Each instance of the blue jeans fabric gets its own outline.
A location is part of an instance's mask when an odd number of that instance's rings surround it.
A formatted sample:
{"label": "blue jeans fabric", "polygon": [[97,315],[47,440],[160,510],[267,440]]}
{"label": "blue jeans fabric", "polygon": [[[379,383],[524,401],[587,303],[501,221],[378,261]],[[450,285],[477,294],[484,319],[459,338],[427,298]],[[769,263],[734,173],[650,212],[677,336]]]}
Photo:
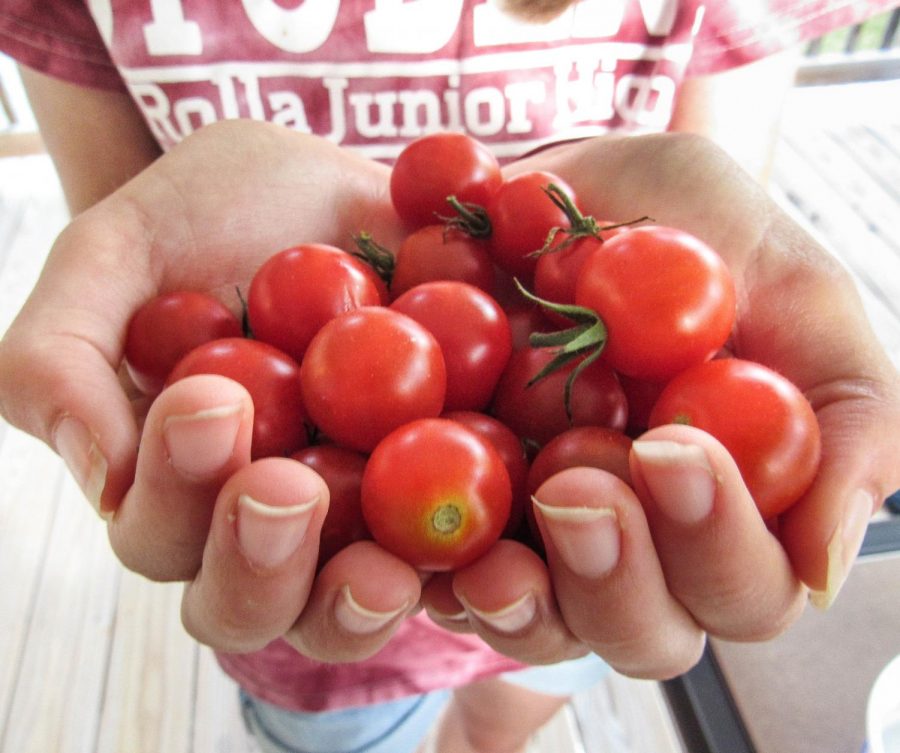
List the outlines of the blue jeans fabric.
{"label": "blue jeans fabric", "polygon": [[[432,727],[450,697],[451,691],[441,690],[369,706],[321,712],[298,712],[285,709],[256,698],[241,690],[241,707],[246,727],[254,736],[262,753],[413,753]],[[540,693],[565,696],[585,690],[598,682],[612,670],[597,656],[591,654],[585,657],[548,666],[537,666],[501,675],[501,679]]]}

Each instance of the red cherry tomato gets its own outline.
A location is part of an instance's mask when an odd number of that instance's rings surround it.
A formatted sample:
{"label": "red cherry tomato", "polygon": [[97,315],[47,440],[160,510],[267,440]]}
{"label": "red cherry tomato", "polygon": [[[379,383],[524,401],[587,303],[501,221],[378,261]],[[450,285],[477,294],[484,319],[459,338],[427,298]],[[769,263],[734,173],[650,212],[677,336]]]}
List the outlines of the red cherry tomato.
{"label": "red cherry tomato", "polygon": [[301,365],[301,381],[304,401],[309,417],[318,428],[337,443],[364,452],[370,452],[382,438],[395,428],[414,419],[438,416],[443,410],[447,379],[444,359],[438,342],[422,325],[400,312],[381,307],[364,307],[331,320],[314,336]]}
{"label": "red cherry tomato", "polygon": [[454,280],[469,283],[489,293],[493,292],[495,275],[492,261],[487,250],[486,242],[472,237],[460,230],[439,225],[426,225],[405,238],[397,251],[391,285],[391,295],[396,298],[411,288],[421,283],[442,280]]}
{"label": "red cherry tomato", "polygon": [[394,301],[390,308],[411,317],[425,327],[437,340],[445,359],[447,374],[445,410],[480,410],[486,407],[512,351],[511,333],[505,313],[493,299],[480,289],[462,282],[442,281],[422,284],[409,290]]}
{"label": "red cherry tomato", "polygon": [[527,478],[527,486],[529,501],[525,508],[527,521],[535,543],[542,547],[541,535],[530,499],[547,479],[565,469],[576,467],[597,468],[612,473],[631,486],[629,458],[632,441],[630,437],[617,430],[596,426],[583,426],[570,429],[556,436],[540,449],[531,464]]}
{"label": "red cherry tomato", "polygon": [[266,261],[255,274],[248,292],[248,312],[251,328],[256,338],[273,345],[300,361],[310,340],[326,322],[344,312],[368,305],[377,305],[383,300],[373,279],[374,274],[370,267],[339,248],[322,244],[305,244],[281,251]]}
{"label": "red cherry tomato", "polygon": [[627,402],[623,391],[613,371],[599,360],[589,365],[574,382],[570,399],[571,423],[565,410],[565,382],[578,362],[572,362],[530,386],[527,384],[556,356],[556,348],[524,348],[513,353],[498,384],[492,408],[492,413],[523,439],[542,445],[573,426],[595,425],[624,430],[627,419]]}
{"label": "red cherry tomato", "polygon": [[437,216],[452,215],[453,211],[447,200],[449,196],[455,196],[458,201],[485,206],[502,181],[498,160],[486,146],[469,136],[461,133],[441,132],[420,137],[406,146],[398,156],[391,173],[390,188],[392,202],[400,218],[415,227],[434,224]]}
{"label": "red cherry tomato", "polygon": [[619,372],[650,381],[665,381],[691,365],[710,359],[719,351],[729,336],[735,317],[735,291],[731,275],[721,258],[702,241],[680,230],[657,226],[643,226],[618,235],[601,245],[583,264],[576,285],[576,303],[596,312],[607,327],[608,335],[603,359]]}
{"label": "red cherry tomato", "polygon": [[335,445],[317,445],[302,449],[292,455],[293,458],[315,470],[325,482],[329,490],[329,507],[321,530],[319,547],[318,566],[322,566],[338,552],[353,542],[370,538],[362,513],[361,502],[361,489],[362,477],[367,460],[361,453]]}
{"label": "red cherry tomato", "polygon": [[502,459],[490,443],[457,422],[437,418],[414,421],[397,429],[380,442],[371,455],[363,477],[362,494],[363,514],[374,539],[384,548],[419,569],[426,571],[451,571],[467,565],[485,553],[500,537],[509,517],[511,498],[510,480]]}
{"label": "red cherry tomato", "polygon": [[124,354],[126,368],[135,386],[145,394],[154,395],[160,392],[173,367],[186,353],[205,342],[228,337],[240,337],[242,333],[241,324],[235,315],[216,298],[206,293],[191,291],[178,291],[157,296],[146,303],[132,316],[127,330]]}
{"label": "red cherry tomato", "polygon": [[254,340],[239,338],[228,338],[210,342],[197,347],[182,358],[170,374],[167,385],[192,374],[216,374],[230,378],[244,386],[250,394],[254,407],[254,416],[251,449],[252,459],[270,456],[285,456],[306,445],[307,437],[300,385],[300,368],[294,360],[273,346]]}
{"label": "red cherry tomato", "polygon": [[620,431],[598,426],[582,426],[570,429],[554,437],[537,453],[529,469],[527,480],[528,494],[533,494],[548,478],[565,469],[575,467],[588,467],[601,469],[612,473],[631,486],[629,459],[632,439]]}
{"label": "red cherry tomato", "polygon": [[821,452],[819,426],[813,409],[799,389],[783,376],[760,364],[734,358],[709,361],[681,373],[666,386],[653,409],[650,419],[650,427],[673,423],[687,424],[703,430],[717,438],[732,455],[763,517],[769,519],[789,508],[809,487],[817,471]]}
{"label": "red cherry tomato", "polygon": [[544,310],[538,305],[524,301],[517,301],[504,307],[511,329],[514,350],[530,347],[529,339],[532,333],[544,333],[557,330],[558,326],[547,317]]}
{"label": "red cherry tomato", "polygon": [[512,493],[512,504],[509,519],[503,533],[508,536],[514,535],[521,525],[526,508],[530,505],[526,492],[526,482],[529,468],[528,461],[522,442],[507,426],[492,416],[476,411],[451,411],[443,413],[441,417],[461,423],[487,441],[497,450],[503,460],[510,478]]}
{"label": "red cherry tomato", "polygon": [[567,214],[553,202],[543,189],[554,183],[567,194],[573,202],[578,204],[574,192],[568,184],[556,175],[541,171],[533,171],[516,175],[505,181],[497,190],[487,208],[492,227],[490,242],[491,254],[499,267],[528,284],[533,276],[537,259],[528,255],[542,248],[551,229],[569,227]]}
{"label": "red cherry tomato", "polygon": [[636,379],[623,374],[618,374],[619,381],[625,393],[628,404],[628,423],[625,432],[632,436],[637,436],[645,431],[649,426],[650,415],[653,407],[667,383],[662,383]]}

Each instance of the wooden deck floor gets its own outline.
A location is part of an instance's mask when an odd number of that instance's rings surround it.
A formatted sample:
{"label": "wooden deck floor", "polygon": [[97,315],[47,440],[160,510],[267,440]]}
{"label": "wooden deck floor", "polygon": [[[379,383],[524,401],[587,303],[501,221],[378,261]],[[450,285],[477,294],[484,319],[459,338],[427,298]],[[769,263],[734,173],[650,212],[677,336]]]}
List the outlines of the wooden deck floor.
{"label": "wooden deck floor", "polygon": [[[0,752],[5,753],[248,753],[252,750],[239,721],[233,684],[221,673],[210,652],[187,637],[179,622],[180,586],[151,584],[120,567],[108,548],[104,530],[55,456],[41,444],[0,422],[0,569],[5,581],[0,593]],[[875,328],[897,365],[900,361],[900,116],[887,117],[883,103],[900,101],[895,83],[892,96],[880,89],[875,102],[824,97],[800,90],[789,106],[772,189],[781,202],[823,239],[853,272]],[[579,696],[534,740],[533,753],[680,753],[681,746],[658,684],[614,677],[591,692]],[[0,159],[0,332],[5,330],[37,276],[52,239],[65,222],[65,210],[50,164],[41,156]]]}

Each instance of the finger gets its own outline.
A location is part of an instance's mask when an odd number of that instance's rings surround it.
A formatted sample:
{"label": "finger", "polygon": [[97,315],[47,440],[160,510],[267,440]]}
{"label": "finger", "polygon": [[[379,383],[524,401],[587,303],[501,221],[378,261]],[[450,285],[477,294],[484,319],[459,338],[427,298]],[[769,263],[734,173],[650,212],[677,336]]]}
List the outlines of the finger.
{"label": "finger", "polygon": [[879,386],[872,382],[857,395],[858,388],[842,389],[825,404],[816,401],[817,414],[822,436],[822,453],[819,470],[812,486],[804,496],[781,517],[779,535],[799,576],[812,589],[811,600],[818,607],[827,608],[834,602],[862,545],[870,518],[887,496],[900,487],[900,465],[897,461],[896,437],[900,424],[900,387],[890,397],[886,382]]}
{"label": "finger", "polygon": [[[740,316],[738,345],[742,356],[765,363],[789,378],[802,390],[814,407],[821,431],[822,451],[819,471],[811,489],[781,518],[780,536],[799,577],[818,593],[814,601],[825,607],[834,600],[861,545],[867,521],[885,497],[900,487],[900,465],[897,461],[897,434],[900,429],[900,376],[871,327],[852,279],[837,261],[781,213],[771,219],[751,280],[745,280],[746,290]],[[784,312],[789,308],[791,322],[799,326],[785,326]]]}
{"label": "finger", "polygon": [[226,377],[199,375],[178,381],[159,395],[150,408],[144,426],[134,483],[109,523],[110,541],[117,555],[126,566],[154,580],[187,580],[193,578],[199,568],[216,501],[223,483],[240,468],[250,462],[253,409],[251,398],[242,386]]}
{"label": "finger", "polygon": [[223,651],[244,652],[260,649],[289,630],[303,610],[315,575],[319,533],[328,508],[328,489],[321,477],[307,466],[287,458],[266,458],[241,468],[224,483],[219,494],[200,569],[195,579],[186,586],[181,616],[188,632],[203,643]]}
{"label": "finger", "polygon": [[450,572],[433,573],[423,585],[422,590],[422,604],[431,620],[450,632],[461,633],[470,633],[475,632],[470,624],[465,607],[453,591],[454,573]]}
{"label": "finger", "polygon": [[522,544],[509,540],[501,540],[483,557],[454,575],[452,585],[454,594],[466,613],[469,624],[491,647],[503,654],[528,664],[549,664],[583,655],[588,650],[567,627],[557,606],[546,566],[534,552]]}
{"label": "finger", "polygon": [[629,486],[611,473],[591,468],[570,468],[554,475],[540,486],[534,495],[535,514],[546,549],[556,597],[567,626],[618,671],[636,677],[668,678],[684,672],[698,661],[704,646],[704,634],[684,607],[670,594],[640,503]]}
{"label": "finger", "polygon": [[[121,359],[121,337],[129,314],[152,287],[152,274],[135,268],[142,239],[110,231],[115,222],[104,222],[95,214],[78,217],[59,237],[47,261],[39,281],[0,344],[0,411],[11,423],[49,444],[61,455],[92,505],[105,516],[115,508],[133,480],[138,430],[129,402],[115,374]],[[87,251],[91,256],[89,265],[79,255]]]}
{"label": "finger", "polygon": [[764,640],[780,633],[798,616],[804,605],[805,590],[794,574],[789,559],[777,538],[769,531],[745,485],[736,466],[724,447],[707,433],[688,426],[667,426],[648,431],[632,447],[632,481],[643,504],[670,590],[708,632],[724,638],[739,640]]}
{"label": "finger", "polygon": [[317,577],[305,608],[293,627],[284,637],[303,655],[325,662],[341,662],[358,661],[372,656],[388,642],[403,619],[418,609],[421,591],[420,577],[412,567],[370,541],[359,541],[343,549],[328,561]]}

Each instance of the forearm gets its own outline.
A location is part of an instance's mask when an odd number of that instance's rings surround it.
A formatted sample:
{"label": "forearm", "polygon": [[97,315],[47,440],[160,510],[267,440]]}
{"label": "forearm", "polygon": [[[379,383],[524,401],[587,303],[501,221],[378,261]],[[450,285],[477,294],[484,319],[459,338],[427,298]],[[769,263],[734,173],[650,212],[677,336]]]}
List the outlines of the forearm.
{"label": "forearm", "polygon": [[99,201],[139,172],[160,155],[160,150],[130,97],[126,93],[80,87],[22,67],[21,76],[48,152],[55,165],[72,215],[76,215]]}

